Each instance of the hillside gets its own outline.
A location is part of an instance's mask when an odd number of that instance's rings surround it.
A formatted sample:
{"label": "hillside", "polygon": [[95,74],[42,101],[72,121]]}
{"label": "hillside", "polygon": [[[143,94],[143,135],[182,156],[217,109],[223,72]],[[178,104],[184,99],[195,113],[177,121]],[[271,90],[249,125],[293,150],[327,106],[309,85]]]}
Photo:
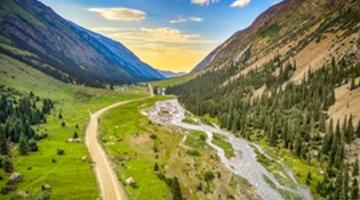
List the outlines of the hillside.
{"label": "hillside", "polygon": [[209,54],[193,71],[199,71],[206,68],[221,68],[221,66],[228,65],[232,63],[244,66],[241,68],[251,68],[260,67],[266,62],[273,58],[276,53],[282,56],[282,60],[292,59],[297,61],[299,69],[311,65],[322,65],[327,61],[327,57],[332,56],[338,58],[343,56],[345,52],[354,50],[352,46],[356,45],[356,37],[359,28],[358,24],[359,18],[358,14],[360,9],[358,2],[350,0],[341,1],[325,0],[310,1],[290,0],[286,0],[273,6],[257,17],[255,21],[247,28],[237,32],[231,37]]}
{"label": "hillside", "polygon": [[[11,173],[3,170],[4,164],[0,168],[0,199],[63,199],[95,199],[99,197],[96,180],[88,153],[84,141],[84,136],[86,127],[89,120],[89,112],[93,112],[107,105],[120,101],[138,98],[147,96],[147,92],[142,88],[123,88],[116,91],[79,86],[62,82],[46,74],[4,54],[0,54],[0,96],[2,96],[10,91],[15,91],[14,95],[27,96],[31,91],[37,98],[44,99],[49,99],[53,102],[54,107],[46,117],[46,122],[32,126],[36,135],[47,136],[36,140],[38,151],[32,151],[25,155],[18,154],[19,150],[17,143],[11,143],[11,150],[9,154],[13,169]],[[12,172],[19,172],[24,177],[22,181],[16,184],[8,184],[7,182]],[[80,136],[80,142],[68,142],[69,138],[72,138],[75,132]],[[4,132],[2,128],[6,126],[1,120],[0,124],[0,143]],[[1,164],[7,156],[0,152]],[[64,155],[56,154],[59,149],[64,150]],[[81,184],[73,184],[75,179],[81,181]],[[1,119],[3,118],[3,110],[1,109]]]}
{"label": "hillside", "polygon": [[359,60],[360,50],[360,15],[358,2],[350,0],[344,1],[320,0],[312,1],[286,0],[270,8],[258,17],[250,27],[236,33],[207,56],[193,71],[200,75],[184,83],[167,88],[167,93],[176,95],[188,110],[199,116],[209,116],[218,120],[220,126],[232,131],[238,136],[271,148],[273,152],[283,151],[291,153],[298,158],[320,170],[318,181],[310,180],[314,172],[302,172],[296,175],[298,179],[303,180],[311,188],[315,198],[336,199],[358,199],[358,164],[359,149],[354,147],[360,142],[359,90],[360,64]]}
{"label": "hillside", "polygon": [[98,86],[111,83],[131,83],[158,80],[165,78],[159,72],[143,62],[125,47],[120,43],[82,28],[77,25],[62,18],[49,8],[35,0],[3,0],[0,5],[0,52],[23,62],[52,76],[58,79],[66,82]]}

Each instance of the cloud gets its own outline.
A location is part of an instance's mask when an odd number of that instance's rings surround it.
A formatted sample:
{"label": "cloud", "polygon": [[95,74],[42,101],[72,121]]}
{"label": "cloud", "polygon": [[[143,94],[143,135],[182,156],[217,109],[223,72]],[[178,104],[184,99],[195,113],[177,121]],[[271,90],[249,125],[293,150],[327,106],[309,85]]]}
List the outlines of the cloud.
{"label": "cloud", "polygon": [[211,3],[215,3],[219,1],[220,0],[191,0],[192,5],[193,4],[200,5],[209,5]]}
{"label": "cloud", "polygon": [[190,71],[213,47],[217,41],[204,39],[200,34],[184,32],[178,29],[167,27],[139,28],[107,27],[92,27],[91,30],[99,32],[113,39],[122,43],[144,61],[155,67],[168,70],[177,71]]}
{"label": "cloud", "polygon": [[187,19],[182,17],[178,17],[178,18],[170,20],[169,22],[172,24],[181,23],[187,22],[188,20]]}
{"label": "cloud", "polygon": [[164,43],[212,43],[215,41],[201,39],[200,34],[191,34],[185,33],[177,29],[166,27],[160,27],[156,28],[149,28],[133,29],[121,32],[117,32],[115,33],[109,34],[109,36],[120,41],[135,42],[141,42]]}
{"label": "cloud", "polygon": [[121,7],[118,7],[114,8],[89,8],[88,10],[99,14],[106,19],[110,20],[125,21],[140,21],[146,19],[146,14],[145,12],[140,10],[127,8]]}
{"label": "cloud", "polygon": [[203,18],[194,16],[192,16],[187,18],[183,17],[178,17],[175,19],[169,21],[169,23],[174,24],[179,23],[194,22],[202,22],[203,20]]}
{"label": "cloud", "polygon": [[[230,7],[235,8],[240,8],[244,7],[249,4],[251,0],[235,0],[230,6]],[[208,5],[210,4],[219,2],[221,0],[191,0],[191,4],[202,5]]]}
{"label": "cloud", "polygon": [[199,17],[193,16],[188,18],[190,19],[189,20],[193,22],[202,22],[203,20],[203,18]]}
{"label": "cloud", "polygon": [[250,2],[250,0],[235,0],[230,6],[230,7],[235,8],[241,8],[247,6]]}

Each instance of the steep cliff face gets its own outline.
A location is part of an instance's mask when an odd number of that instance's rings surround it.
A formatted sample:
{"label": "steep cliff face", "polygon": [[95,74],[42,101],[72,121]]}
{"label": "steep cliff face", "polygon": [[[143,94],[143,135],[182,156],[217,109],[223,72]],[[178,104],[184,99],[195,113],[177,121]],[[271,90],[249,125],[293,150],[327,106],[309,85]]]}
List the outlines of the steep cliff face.
{"label": "steep cliff face", "polygon": [[90,85],[100,85],[106,83],[130,83],[162,79],[163,77],[159,72],[143,62],[125,47],[118,42],[89,31],[74,24],[62,18],[49,8],[37,1],[33,0],[3,0],[0,5],[0,31],[1,35],[0,46],[0,52],[22,61],[61,80],[74,83],[82,83]]}

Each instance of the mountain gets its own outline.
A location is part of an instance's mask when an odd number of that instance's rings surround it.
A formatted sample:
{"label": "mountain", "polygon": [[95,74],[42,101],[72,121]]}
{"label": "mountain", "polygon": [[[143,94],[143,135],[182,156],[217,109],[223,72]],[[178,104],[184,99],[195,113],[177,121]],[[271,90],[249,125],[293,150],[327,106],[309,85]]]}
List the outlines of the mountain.
{"label": "mountain", "polygon": [[[198,75],[184,83],[167,88],[166,92],[177,96],[180,102],[193,113],[218,122],[221,127],[229,130],[237,136],[271,148],[281,160],[285,160],[292,170],[300,165],[291,161],[281,152],[286,152],[306,163],[313,170],[303,169],[295,175],[299,181],[311,189],[314,199],[359,199],[359,193],[360,115],[360,3],[355,0],[337,1],[333,0],[284,0],[265,11],[247,28],[236,33],[213,51],[197,66],[193,69],[192,74]],[[275,166],[268,163],[271,168]]]}
{"label": "mountain", "polygon": [[[347,48],[352,49],[351,45],[340,45],[343,39],[351,40],[350,34],[358,31],[358,27],[354,26],[358,20],[358,14],[360,5],[357,1],[349,0],[340,1],[330,0],[318,0],[314,1],[304,0],[285,0],[273,6],[257,17],[255,21],[247,28],[237,32],[214,50],[202,61],[192,71],[199,71],[206,68],[219,66],[226,63],[239,63],[243,62],[247,65],[256,66],[260,66],[276,53],[280,53],[283,57],[296,59],[300,66],[321,65],[330,56],[338,52],[344,52]],[[311,57],[302,55],[314,53]],[[342,30],[347,32],[341,33]],[[338,57],[342,55],[334,55]]]}
{"label": "mountain", "polygon": [[158,71],[165,77],[168,78],[173,78],[185,75],[187,73],[183,72],[176,72],[161,70]]}
{"label": "mountain", "polygon": [[2,0],[0,6],[0,52],[23,62],[31,66],[66,82],[99,86],[108,83],[132,83],[156,80],[165,78],[157,70],[144,63],[129,50],[120,43],[112,40],[96,33],[92,32],[64,19],[58,15],[52,10],[36,0]]}

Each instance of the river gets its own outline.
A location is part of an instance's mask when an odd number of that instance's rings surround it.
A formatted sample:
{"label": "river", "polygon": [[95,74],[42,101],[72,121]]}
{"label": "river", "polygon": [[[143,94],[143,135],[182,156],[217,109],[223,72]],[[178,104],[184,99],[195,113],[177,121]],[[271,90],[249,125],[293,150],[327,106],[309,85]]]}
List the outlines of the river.
{"label": "river", "polygon": [[[148,118],[153,121],[165,125],[172,125],[180,128],[205,132],[208,136],[206,141],[208,145],[214,149],[223,164],[227,168],[233,173],[247,179],[250,184],[254,185],[258,194],[262,199],[271,200],[283,200],[284,198],[278,190],[280,189],[295,194],[305,200],[311,200],[313,199],[309,190],[305,186],[299,185],[294,189],[280,183],[272,173],[271,173],[257,161],[256,154],[254,148],[257,148],[260,153],[264,154],[267,158],[271,159],[261,148],[260,146],[253,144],[246,140],[236,137],[231,133],[220,128],[199,122],[200,123],[192,124],[183,122],[186,110],[182,107],[176,99],[174,100],[170,100],[157,102],[154,108],[147,112]],[[230,142],[234,150],[235,156],[227,158],[223,149],[212,143],[213,133],[221,134],[226,137],[227,141]],[[275,189],[263,178],[266,177],[275,185],[277,189]],[[294,177],[291,171],[287,167],[286,172],[290,177]],[[297,184],[295,177],[294,180]]]}

